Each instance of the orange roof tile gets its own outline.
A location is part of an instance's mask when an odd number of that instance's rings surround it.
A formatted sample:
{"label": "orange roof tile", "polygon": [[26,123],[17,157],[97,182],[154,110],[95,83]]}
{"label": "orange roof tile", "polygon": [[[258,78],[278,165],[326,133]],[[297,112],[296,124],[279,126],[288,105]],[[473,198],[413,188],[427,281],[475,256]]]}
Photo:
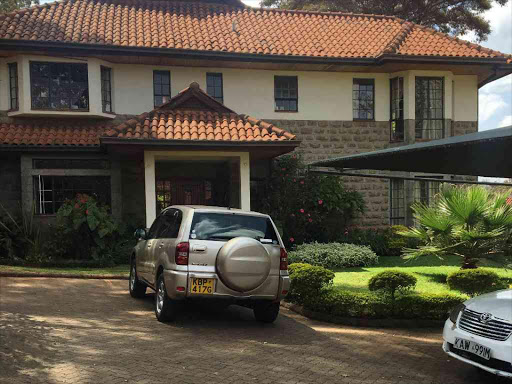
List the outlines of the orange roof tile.
{"label": "orange roof tile", "polygon": [[190,0],[186,1],[158,0],[65,0],[33,7],[0,16],[0,39],[62,43],[70,43],[139,48],[157,48],[242,54],[305,56],[331,58],[377,58],[385,54],[482,58],[511,58],[506,55],[474,45],[393,17],[383,16],[267,9],[256,9],[244,6],[237,0]]}

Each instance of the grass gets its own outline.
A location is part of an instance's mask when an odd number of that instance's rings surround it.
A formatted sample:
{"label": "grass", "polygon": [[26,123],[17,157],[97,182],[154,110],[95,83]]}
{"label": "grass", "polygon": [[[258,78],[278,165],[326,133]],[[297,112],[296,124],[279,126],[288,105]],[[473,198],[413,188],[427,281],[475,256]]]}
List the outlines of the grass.
{"label": "grass", "polygon": [[78,267],[66,267],[62,268],[54,267],[34,267],[12,266],[0,265],[0,272],[29,273],[51,274],[60,275],[58,274],[85,275],[119,275],[128,277],[130,266],[128,265],[120,265],[113,267],[98,268]]}
{"label": "grass", "polygon": [[[407,261],[397,257],[379,257],[379,265],[371,267],[347,268],[336,272],[334,281],[334,285],[337,289],[344,290],[364,292],[368,291],[367,285],[370,278],[374,275],[387,269],[391,268],[411,273],[417,277],[416,292],[439,294],[444,294],[449,293],[464,296],[463,294],[457,291],[451,291],[446,284],[446,278],[449,273],[454,272],[460,269],[460,257],[453,256],[441,260],[435,257],[425,257]],[[512,270],[501,267],[499,265],[489,262],[486,264],[481,263],[481,267],[491,269],[506,279],[512,284]]]}

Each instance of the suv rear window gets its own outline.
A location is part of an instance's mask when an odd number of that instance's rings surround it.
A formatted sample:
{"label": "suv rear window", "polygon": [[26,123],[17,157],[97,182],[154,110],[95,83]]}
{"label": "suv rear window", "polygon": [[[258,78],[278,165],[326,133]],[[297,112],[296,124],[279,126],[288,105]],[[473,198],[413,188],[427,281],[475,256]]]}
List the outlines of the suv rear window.
{"label": "suv rear window", "polygon": [[235,214],[213,213],[206,213],[196,212],[194,215],[191,228],[190,238],[198,240],[210,240],[225,241],[237,237],[250,237],[262,241],[262,243],[269,243],[278,244],[278,240],[277,235],[269,218],[254,216]]}

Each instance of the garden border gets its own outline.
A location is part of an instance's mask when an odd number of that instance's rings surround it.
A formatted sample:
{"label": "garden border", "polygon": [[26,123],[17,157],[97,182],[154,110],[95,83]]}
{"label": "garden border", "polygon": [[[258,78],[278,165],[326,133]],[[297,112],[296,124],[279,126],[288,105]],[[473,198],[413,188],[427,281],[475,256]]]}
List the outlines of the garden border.
{"label": "garden border", "polygon": [[0,271],[0,277],[16,277],[47,278],[64,278],[87,279],[94,279],[117,280],[128,280],[129,276],[111,274],[107,275],[93,274],[78,274],[66,273],[26,272],[4,271]]}

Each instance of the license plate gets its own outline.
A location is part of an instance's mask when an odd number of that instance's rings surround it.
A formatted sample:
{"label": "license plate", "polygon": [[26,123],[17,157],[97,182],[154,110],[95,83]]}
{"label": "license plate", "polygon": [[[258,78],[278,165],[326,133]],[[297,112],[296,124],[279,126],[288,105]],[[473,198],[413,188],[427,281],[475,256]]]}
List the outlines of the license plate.
{"label": "license plate", "polygon": [[203,278],[191,278],[190,281],[190,293],[193,294],[213,294],[214,287],[214,283],[215,279]]}
{"label": "license plate", "polygon": [[455,338],[454,348],[472,353],[487,360],[489,360],[491,356],[491,349],[487,347],[481,345],[475,342],[459,338]]}

